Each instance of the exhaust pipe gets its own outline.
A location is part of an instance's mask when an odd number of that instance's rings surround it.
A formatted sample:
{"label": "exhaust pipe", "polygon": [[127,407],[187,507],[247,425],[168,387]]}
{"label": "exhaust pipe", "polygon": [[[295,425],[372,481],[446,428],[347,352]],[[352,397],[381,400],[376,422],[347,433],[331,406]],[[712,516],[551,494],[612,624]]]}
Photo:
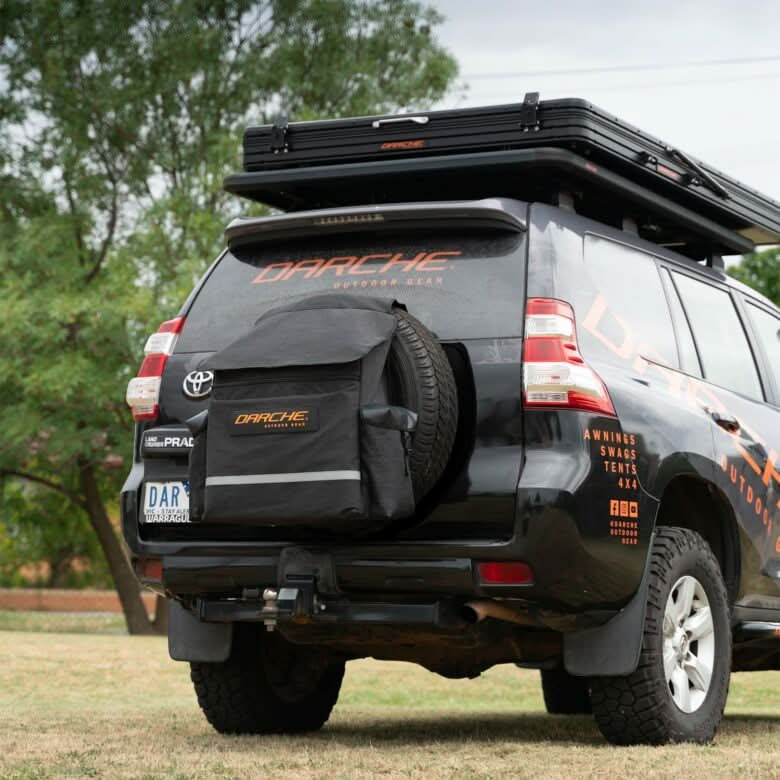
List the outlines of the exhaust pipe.
{"label": "exhaust pipe", "polygon": [[469,622],[476,624],[481,622],[488,617],[520,625],[533,626],[538,624],[528,615],[520,613],[497,601],[488,599],[470,601],[465,604],[461,611],[462,616]]}

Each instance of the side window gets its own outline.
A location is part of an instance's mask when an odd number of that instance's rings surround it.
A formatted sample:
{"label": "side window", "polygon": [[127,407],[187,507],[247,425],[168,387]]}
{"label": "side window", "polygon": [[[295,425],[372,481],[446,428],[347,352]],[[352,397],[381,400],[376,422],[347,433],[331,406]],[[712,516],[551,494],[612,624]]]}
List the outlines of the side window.
{"label": "side window", "polygon": [[688,320],[680,301],[678,293],[672,281],[668,270],[663,269],[661,273],[665,291],[666,291],[677,341],[681,369],[686,373],[698,377],[702,377],[701,367]]}
{"label": "side window", "polygon": [[708,284],[674,272],[673,277],[692,328],[705,378],[712,383],[756,399],[764,399],[752,353],[741,322],[729,293]]}
{"label": "side window", "polygon": [[573,292],[576,303],[578,322],[582,324],[578,331],[585,356],[597,356],[608,360],[632,363],[639,354],[673,368],[679,368],[677,347],[667,302],[658,268],[654,257],[641,251],[598,236],[586,235],[584,247],[584,263],[587,275]]}
{"label": "side window", "polygon": [[780,318],[773,315],[748,302],[747,310],[755,331],[766,355],[769,370],[773,375],[776,391],[780,393]]}

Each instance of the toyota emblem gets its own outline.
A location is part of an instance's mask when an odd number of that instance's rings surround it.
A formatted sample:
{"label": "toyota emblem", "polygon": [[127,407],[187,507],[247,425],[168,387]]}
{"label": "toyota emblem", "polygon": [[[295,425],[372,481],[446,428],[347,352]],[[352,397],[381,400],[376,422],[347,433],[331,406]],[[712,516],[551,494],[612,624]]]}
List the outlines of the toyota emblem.
{"label": "toyota emblem", "polygon": [[199,370],[188,373],[183,380],[183,392],[187,397],[195,399],[203,398],[209,395],[211,391],[214,375],[212,371],[205,370]]}

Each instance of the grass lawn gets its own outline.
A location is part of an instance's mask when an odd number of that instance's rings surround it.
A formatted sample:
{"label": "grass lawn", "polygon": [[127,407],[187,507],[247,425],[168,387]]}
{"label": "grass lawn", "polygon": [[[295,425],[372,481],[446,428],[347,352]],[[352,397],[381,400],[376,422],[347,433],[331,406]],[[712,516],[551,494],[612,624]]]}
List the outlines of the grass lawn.
{"label": "grass lawn", "polygon": [[33,632],[121,634],[126,634],[126,624],[122,615],[109,613],[65,613],[38,611],[16,611],[0,610],[0,631],[7,631],[11,630]]}
{"label": "grass lawn", "polygon": [[[185,665],[169,661],[165,639],[102,634],[50,633],[2,630],[0,634],[0,778],[105,777],[189,778],[258,777],[288,778],[461,777],[465,778],[646,777],[780,777],[780,672],[734,675],[727,716],[714,746],[686,746],[618,749],[606,745],[589,718],[544,715],[537,674],[503,665],[472,681],[449,681],[410,665],[363,660],[349,663],[340,701],[322,732],[302,738],[221,737],[212,731],[197,708]],[[0,618],[0,625],[30,628],[29,617]],[[52,616],[44,626],[56,629],[59,618]],[[64,619],[62,625],[72,631],[73,617]]]}

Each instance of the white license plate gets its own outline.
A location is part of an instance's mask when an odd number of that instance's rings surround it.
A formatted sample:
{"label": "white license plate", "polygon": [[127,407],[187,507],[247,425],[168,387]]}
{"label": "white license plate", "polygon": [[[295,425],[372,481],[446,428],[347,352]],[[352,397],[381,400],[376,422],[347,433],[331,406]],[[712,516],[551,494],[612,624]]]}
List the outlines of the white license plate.
{"label": "white license plate", "polygon": [[189,483],[185,481],[169,481],[165,482],[149,482],[145,483],[142,521],[146,523],[161,523],[166,524],[189,523]]}

